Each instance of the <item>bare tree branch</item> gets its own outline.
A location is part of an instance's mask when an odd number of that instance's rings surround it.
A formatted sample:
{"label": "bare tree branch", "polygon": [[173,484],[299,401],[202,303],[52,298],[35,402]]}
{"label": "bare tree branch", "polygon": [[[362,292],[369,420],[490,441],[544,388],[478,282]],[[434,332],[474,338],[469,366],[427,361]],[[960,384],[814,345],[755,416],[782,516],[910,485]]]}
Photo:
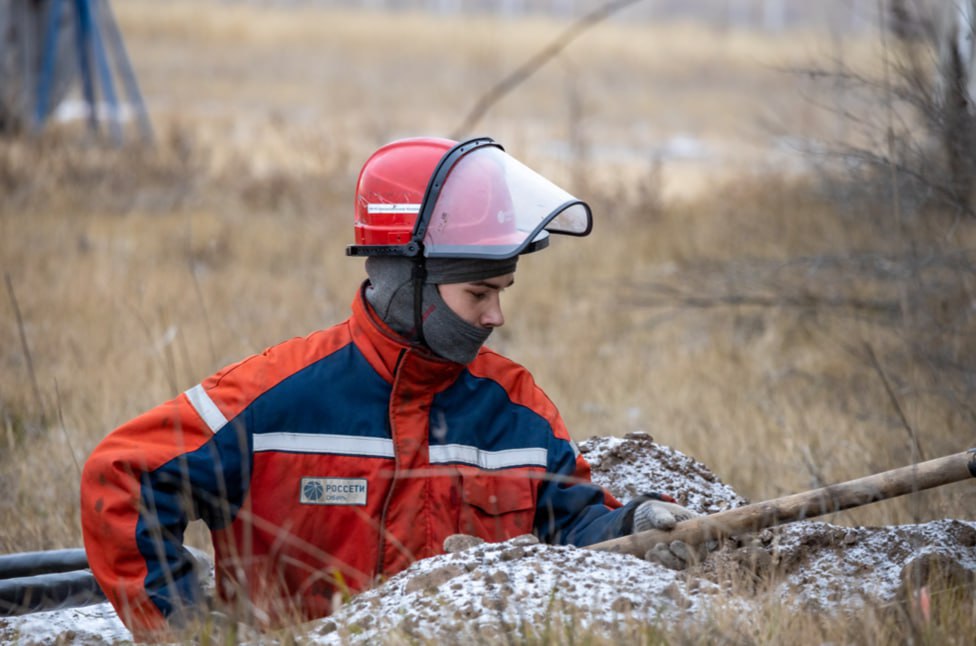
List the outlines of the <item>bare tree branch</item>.
{"label": "bare tree branch", "polygon": [[636,3],[641,0],[612,0],[577,20],[545,47],[500,81],[479,99],[462,122],[450,136],[454,139],[460,139],[468,134],[491,107],[562,51],[574,40],[591,28],[623,8]]}

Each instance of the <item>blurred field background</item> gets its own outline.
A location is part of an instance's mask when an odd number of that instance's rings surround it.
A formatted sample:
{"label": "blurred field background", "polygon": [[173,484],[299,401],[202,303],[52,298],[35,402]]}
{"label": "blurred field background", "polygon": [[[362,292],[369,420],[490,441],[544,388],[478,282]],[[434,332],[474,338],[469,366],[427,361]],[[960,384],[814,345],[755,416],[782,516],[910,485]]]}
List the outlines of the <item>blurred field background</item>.
{"label": "blurred field background", "polygon": [[[480,96],[566,29],[570,22],[553,16],[373,11],[315,3],[124,0],[113,4],[156,129],[156,146],[113,146],[89,139],[79,123],[63,122],[40,136],[0,140],[0,268],[5,275],[0,321],[0,553],[79,545],[78,469],[96,443],[116,425],[193,385],[219,368],[281,340],[342,321],[363,274],[361,260],[348,259],[355,177],[369,152],[393,138],[421,134],[495,137],[513,155],[557,180],[595,206],[595,231],[589,239],[556,238],[548,251],[524,258],[506,304],[507,323],[488,343],[531,369],[578,438],[641,431],[702,461],[745,497],[757,502],[963,450],[976,444],[976,341],[973,219],[886,185],[884,176],[831,173],[826,143],[870,147],[891,113],[853,86],[797,71],[851,65],[869,75],[882,73],[884,44],[878,29],[838,30],[815,20],[773,31],[692,20],[608,20],[592,28],[496,105],[469,132],[455,132]],[[973,518],[976,487],[967,482],[831,517],[843,525],[904,523],[947,517]]]}

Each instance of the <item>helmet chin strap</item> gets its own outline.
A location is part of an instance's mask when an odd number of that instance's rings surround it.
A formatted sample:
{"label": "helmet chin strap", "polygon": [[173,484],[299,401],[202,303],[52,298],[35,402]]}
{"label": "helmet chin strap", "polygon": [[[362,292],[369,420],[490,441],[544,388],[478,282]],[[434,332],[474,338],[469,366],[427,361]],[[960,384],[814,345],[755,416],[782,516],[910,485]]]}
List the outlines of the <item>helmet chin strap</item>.
{"label": "helmet chin strap", "polygon": [[426,347],[427,345],[423,329],[424,318],[423,313],[423,290],[427,276],[427,272],[425,258],[422,254],[419,254],[412,259],[413,264],[412,273],[414,322],[416,338],[417,342]]}

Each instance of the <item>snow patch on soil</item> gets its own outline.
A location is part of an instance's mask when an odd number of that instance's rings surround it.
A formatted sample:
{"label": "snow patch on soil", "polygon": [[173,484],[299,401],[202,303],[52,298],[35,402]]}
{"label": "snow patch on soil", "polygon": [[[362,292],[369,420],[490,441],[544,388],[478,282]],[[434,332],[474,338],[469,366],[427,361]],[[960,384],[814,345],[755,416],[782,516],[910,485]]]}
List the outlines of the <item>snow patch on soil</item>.
{"label": "snow patch on soil", "polygon": [[46,611],[8,619],[0,618],[0,643],[24,646],[39,646],[57,643],[66,645],[77,644],[91,645],[112,644],[131,641],[131,635],[119,619],[110,604],[102,603],[82,608]]}
{"label": "snow patch on soil", "polygon": [[534,537],[526,536],[495,544],[484,544],[453,554],[443,555],[417,563],[376,589],[365,592],[309,632],[308,637],[320,644],[366,643],[394,630],[408,639],[470,643],[504,638],[505,631],[514,630],[515,634],[540,636],[550,631],[559,634],[568,625],[609,635],[626,619],[649,623],[699,609],[700,600],[720,592],[719,585],[705,581],[693,590],[683,583],[683,574],[625,555],[597,552],[579,548],[538,544]]}

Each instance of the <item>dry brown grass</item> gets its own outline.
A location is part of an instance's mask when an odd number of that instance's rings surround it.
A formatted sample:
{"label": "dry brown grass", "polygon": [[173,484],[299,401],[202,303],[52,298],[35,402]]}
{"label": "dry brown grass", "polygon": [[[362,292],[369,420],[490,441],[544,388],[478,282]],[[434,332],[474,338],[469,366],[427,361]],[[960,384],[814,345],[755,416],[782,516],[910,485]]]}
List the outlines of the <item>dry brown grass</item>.
{"label": "dry brown grass", "polygon": [[[810,181],[769,176],[759,153],[772,145],[757,118],[772,110],[798,136],[818,136],[830,129],[771,67],[789,66],[826,47],[813,33],[768,37],[712,33],[692,25],[646,28],[603,24],[492,111],[477,132],[491,133],[515,154],[558,178],[585,177],[584,195],[597,207],[596,230],[589,240],[557,239],[549,251],[522,259],[517,286],[508,297],[508,322],[491,344],[530,367],[578,436],[648,430],[657,440],[700,458],[738,491],[756,501],[903,465],[914,460],[912,432],[929,458],[976,445],[971,405],[963,398],[976,366],[946,372],[905,349],[915,341],[964,361],[972,359],[973,321],[964,311],[976,298],[973,275],[958,270],[946,290],[910,292],[918,276],[893,284],[859,272],[817,273],[818,260],[864,254],[948,253],[973,248],[972,224],[942,223],[938,216],[893,235],[886,204],[865,218],[845,214]],[[351,194],[359,163],[376,145],[399,134],[447,134],[486,88],[561,28],[545,21],[465,23],[416,15],[385,16],[180,1],[166,5],[136,0],[115,4],[160,135],[155,150],[80,145],[70,127],[38,141],[0,142],[0,267],[14,289],[42,401],[36,402],[10,294],[0,301],[0,553],[78,545],[78,465],[109,429],[181,391],[230,361],[343,318],[362,273],[361,262],[343,257],[351,229]],[[888,523],[972,515],[973,485],[953,487],[844,514],[837,522]],[[842,299],[881,297],[948,308],[958,316],[956,328],[930,338],[921,336],[911,308],[886,317],[789,303],[797,289]],[[722,641],[775,643],[813,634],[821,641],[871,640],[851,626],[809,632],[817,618],[781,617],[782,623],[758,633],[718,619]],[[654,146],[675,131],[700,137],[717,153],[706,160],[654,162]],[[589,152],[573,159],[554,151],[571,136],[583,138]],[[722,295],[763,295],[763,303],[721,304]],[[847,43],[847,56],[869,61],[871,44]],[[883,383],[891,379],[907,428]],[[713,298],[708,308],[689,304],[689,294]],[[583,116],[569,114],[569,100],[581,101]],[[867,360],[871,348],[883,370]]]}

